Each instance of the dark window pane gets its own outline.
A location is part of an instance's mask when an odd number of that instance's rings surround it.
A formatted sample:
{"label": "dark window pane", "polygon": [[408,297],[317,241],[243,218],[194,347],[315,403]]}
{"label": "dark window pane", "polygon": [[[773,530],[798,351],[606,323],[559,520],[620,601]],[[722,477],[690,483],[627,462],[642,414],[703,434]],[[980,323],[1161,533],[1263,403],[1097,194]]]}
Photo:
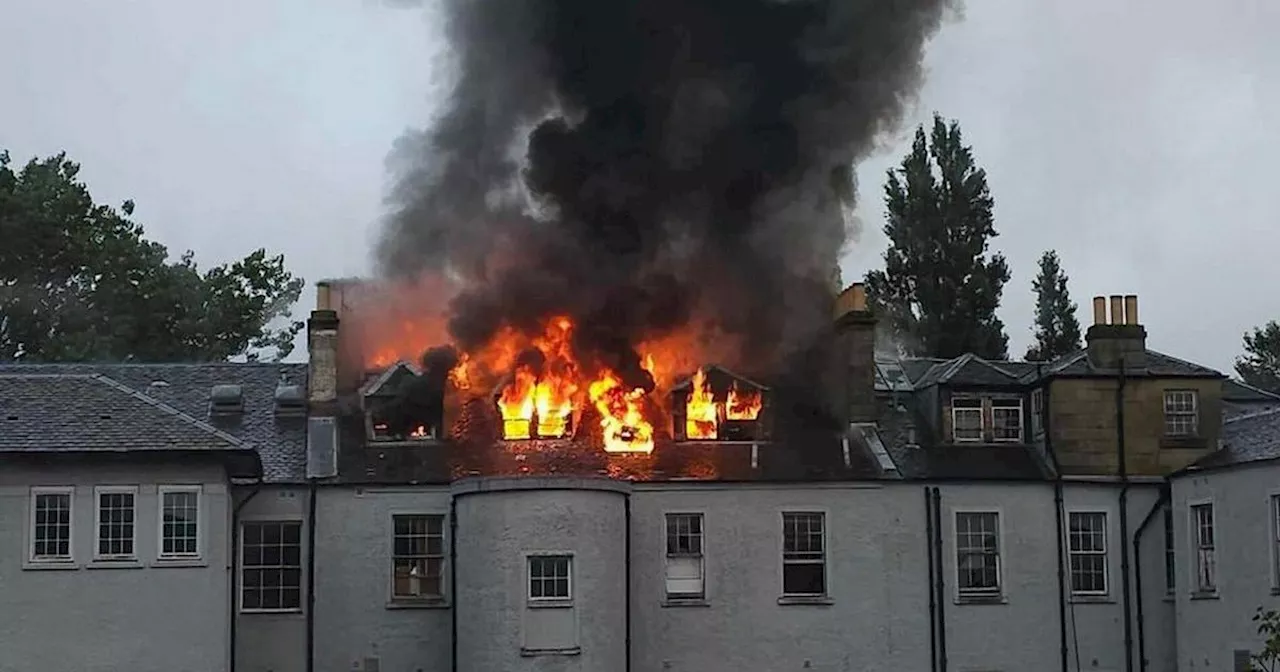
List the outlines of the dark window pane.
{"label": "dark window pane", "polygon": [[790,595],[823,595],[825,590],[824,565],[817,563],[785,563],[784,567],[783,586],[784,593]]}

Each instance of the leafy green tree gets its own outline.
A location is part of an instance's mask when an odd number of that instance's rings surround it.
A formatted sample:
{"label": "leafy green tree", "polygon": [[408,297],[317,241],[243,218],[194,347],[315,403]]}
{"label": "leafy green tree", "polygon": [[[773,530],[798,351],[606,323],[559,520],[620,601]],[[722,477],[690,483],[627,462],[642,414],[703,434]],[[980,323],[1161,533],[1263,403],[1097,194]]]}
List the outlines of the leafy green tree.
{"label": "leafy green tree", "polygon": [[1244,354],[1236,359],[1235,370],[1245,383],[1273,392],[1280,393],[1280,324],[1273,320],[1258,328],[1246,333],[1243,338]]}
{"label": "leafy green tree", "polygon": [[935,113],[931,133],[926,135],[923,125],[917,128],[911,149],[896,169],[889,171],[885,191],[887,222],[884,230],[891,244],[884,256],[886,268],[867,274],[868,296],[890,323],[907,354],[949,358],[968,352],[990,359],[1007,359],[1008,338],[996,311],[1010,274],[1005,258],[998,253],[987,256],[989,241],[996,236],[992,212],[993,205],[984,170],[975,164],[971,147],[964,144],[958,122],[947,122]]}
{"label": "leafy green tree", "polygon": [[1249,669],[1258,672],[1280,672],[1280,614],[1275,610],[1264,610],[1260,605],[1252,619],[1257,625],[1257,633],[1264,638],[1262,651],[1251,655]]}
{"label": "leafy green tree", "polygon": [[20,170],[11,169],[9,152],[0,152],[0,305],[0,361],[208,361],[240,356],[250,359],[287,356],[303,323],[288,320],[290,308],[300,295],[303,282],[285,270],[282,256],[269,256],[261,249],[238,261],[204,270],[198,268],[190,251],[172,263],[164,246],[146,239],[142,227],[129,219],[135,204],[126,200],[119,209],[95,203],[85,185],[77,179],[80,167],[63,153],[44,159],[33,159]]}
{"label": "leafy green tree", "polygon": [[1039,262],[1039,272],[1032,284],[1036,298],[1035,341],[1024,356],[1027,361],[1049,361],[1078,350],[1081,346],[1081,330],[1076,315],[1077,306],[1070,298],[1067,286],[1069,279],[1062,269],[1056,250],[1045,251]]}

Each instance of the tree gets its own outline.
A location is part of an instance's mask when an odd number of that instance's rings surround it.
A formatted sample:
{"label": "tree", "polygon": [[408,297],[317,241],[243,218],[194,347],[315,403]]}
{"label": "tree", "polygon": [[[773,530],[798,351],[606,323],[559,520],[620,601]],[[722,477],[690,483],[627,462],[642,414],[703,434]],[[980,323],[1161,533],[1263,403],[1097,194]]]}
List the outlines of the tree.
{"label": "tree", "polygon": [[1081,346],[1081,330],[1076,315],[1077,306],[1070,298],[1067,286],[1068,278],[1062,269],[1056,251],[1050,250],[1043,253],[1039,263],[1039,273],[1032,283],[1036,297],[1035,342],[1027,351],[1025,359],[1029,361],[1049,361],[1078,350]]}
{"label": "tree", "polygon": [[95,203],[85,185],[77,179],[80,166],[60,154],[44,159],[32,159],[19,172],[11,169],[9,153],[0,151],[0,302],[0,361],[202,361],[288,355],[302,323],[288,320],[290,308],[300,294],[303,282],[285,270],[283,256],[269,256],[261,249],[238,261],[200,271],[189,252],[172,263],[164,246],[144,238],[143,228],[129,219],[135,209],[132,201],[125,201],[119,209]]}
{"label": "tree", "polygon": [[1280,393],[1280,324],[1273,320],[1243,335],[1244,354],[1236,359],[1235,370],[1247,384],[1273,392]]}
{"label": "tree", "polygon": [[968,352],[990,359],[1006,359],[1008,339],[1002,322],[996,315],[1004,285],[1011,276],[1004,256],[998,253],[987,256],[989,240],[998,235],[994,227],[991,198],[984,170],[975,165],[971,147],[964,144],[957,121],[946,122],[935,113],[931,135],[926,136],[923,125],[917,128],[911,149],[897,168],[888,172],[885,194],[888,218],[884,230],[890,242],[883,271],[872,271],[866,276],[869,298],[888,320],[909,354],[949,358]]}
{"label": "tree", "polygon": [[1260,605],[1252,619],[1257,624],[1257,633],[1264,638],[1263,649],[1258,653],[1251,655],[1249,669],[1264,672],[1280,672],[1280,614],[1275,610],[1265,610]]}

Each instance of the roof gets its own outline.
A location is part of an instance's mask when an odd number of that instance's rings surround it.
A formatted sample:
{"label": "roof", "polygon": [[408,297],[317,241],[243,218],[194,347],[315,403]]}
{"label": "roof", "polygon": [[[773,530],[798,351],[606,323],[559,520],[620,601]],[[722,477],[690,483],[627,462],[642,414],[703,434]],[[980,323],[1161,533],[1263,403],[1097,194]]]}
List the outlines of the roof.
{"label": "roof", "polygon": [[878,423],[878,434],[885,448],[898,468],[903,478],[929,480],[1045,480],[1051,477],[1051,472],[1031,446],[1024,444],[936,444],[929,434],[929,428],[909,406],[885,401],[880,404]]}
{"label": "roof", "polygon": [[1271,409],[1254,413],[1246,414],[1227,419],[1223,422],[1222,448],[1196,461],[1187,471],[1202,469],[1214,469],[1270,460],[1280,459],[1280,409]]}
{"label": "roof", "polygon": [[1276,394],[1234,379],[1229,378],[1223,382],[1222,397],[1224,401],[1241,403],[1256,402],[1280,402],[1280,394]]}
{"label": "roof", "polygon": [[[1146,371],[1140,375],[1155,377],[1186,377],[1225,378],[1223,374],[1216,370],[1149,349],[1146,349]],[[1115,376],[1114,371],[1100,371],[1089,362],[1086,349],[1083,348],[1049,363],[1044,369],[1044,376],[1077,376],[1100,375]],[[1139,375],[1135,372],[1129,375]]]}
{"label": "roof", "polygon": [[[161,440],[171,430],[164,425],[176,417],[187,416],[183,421],[208,434],[206,426],[238,444],[242,449],[255,449],[262,464],[264,482],[304,482],[306,459],[306,417],[277,417],[275,413],[275,389],[282,380],[306,387],[308,366],[303,363],[245,363],[211,362],[186,364],[0,364],[0,376],[31,378],[70,378],[74,380],[97,377],[115,383],[116,393],[133,399],[133,403],[157,409],[173,409],[167,416],[151,413],[133,416],[127,427],[130,445]],[[33,389],[32,408],[55,410],[54,406],[65,406],[77,414],[66,419],[66,424],[71,431],[82,432],[88,419],[94,418],[95,409],[81,401],[69,404],[70,397],[60,388],[45,386]],[[241,413],[211,416],[209,412],[209,398],[212,387],[221,384],[241,385],[245,407]]]}

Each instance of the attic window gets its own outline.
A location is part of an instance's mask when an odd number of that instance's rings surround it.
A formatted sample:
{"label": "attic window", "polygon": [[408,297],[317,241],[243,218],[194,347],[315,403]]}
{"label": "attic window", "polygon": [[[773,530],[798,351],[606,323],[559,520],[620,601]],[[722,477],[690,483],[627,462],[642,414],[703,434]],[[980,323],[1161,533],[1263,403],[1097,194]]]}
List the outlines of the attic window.
{"label": "attic window", "polygon": [[714,366],[699,370],[685,382],[676,386],[672,391],[673,433],[677,441],[755,441],[765,438],[765,425],[767,398],[767,388],[718,367]]}
{"label": "attic window", "polygon": [[301,385],[281,384],[276,388],[274,397],[275,401],[275,413],[279,416],[301,416],[306,414],[307,408],[305,395]]}
{"label": "attic window", "polygon": [[369,440],[395,442],[428,440],[441,438],[440,428],[443,424],[443,387],[434,383],[407,364],[401,363],[386,370],[363,388],[362,397],[365,412],[366,434]]}
{"label": "attic window", "polygon": [[242,413],[244,409],[242,389],[241,385],[226,384],[213,386],[210,393],[210,415],[229,415]]}
{"label": "attic window", "polygon": [[980,398],[953,398],[951,412],[953,441],[958,443],[967,442],[980,442],[983,437],[983,423],[982,402]]}

